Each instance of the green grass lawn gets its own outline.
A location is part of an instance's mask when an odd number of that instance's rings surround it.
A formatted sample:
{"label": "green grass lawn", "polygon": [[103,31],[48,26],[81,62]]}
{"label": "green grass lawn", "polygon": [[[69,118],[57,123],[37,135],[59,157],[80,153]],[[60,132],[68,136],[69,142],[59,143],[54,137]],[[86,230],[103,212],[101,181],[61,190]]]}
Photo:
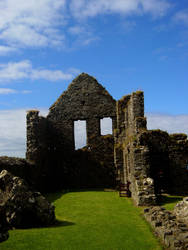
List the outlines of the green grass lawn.
{"label": "green grass lawn", "polygon": [[21,230],[14,230],[10,231],[10,237],[7,241],[0,244],[0,250],[37,250],[41,249],[50,250],[132,250],[163,249],[159,243],[154,237],[149,227],[141,215],[143,210],[143,208],[134,207],[130,198],[120,198],[117,192],[99,191],[76,191],[78,192],[61,193],[57,193],[49,196],[48,198],[53,201],[56,207],[56,215],[58,222],[56,226],[45,228]]}

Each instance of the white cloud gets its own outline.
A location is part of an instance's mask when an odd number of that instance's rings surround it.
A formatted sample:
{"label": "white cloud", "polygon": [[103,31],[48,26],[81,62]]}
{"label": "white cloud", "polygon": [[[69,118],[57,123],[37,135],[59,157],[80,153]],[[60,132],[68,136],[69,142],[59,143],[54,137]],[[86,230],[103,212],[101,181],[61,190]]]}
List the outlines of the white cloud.
{"label": "white cloud", "polygon": [[71,26],[68,30],[71,34],[75,35],[79,35],[80,34],[85,33],[85,28],[82,26],[77,25],[75,26]]}
{"label": "white cloud", "polygon": [[18,91],[14,89],[4,88],[0,88],[0,95],[15,94],[19,94],[17,93],[24,94],[28,94],[32,92],[28,90],[26,90]]}
{"label": "white cloud", "polygon": [[[4,45],[0,45],[0,54],[16,51],[14,48],[41,47],[53,46],[54,47],[65,47],[67,37],[65,37],[66,31],[74,35],[87,34],[87,33],[82,26],[78,25],[78,20],[103,14],[115,14],[127,16],[135,14],[137,15],[150,14],[156,17],[164,15],[170,7],[168,0],[27,0],[0,0],[0,40]],[[88,38],[86,35],[86,42],[81,44],[84,45],[96,40],[96,36],[92,35],[90,31]],[[72,28],[68,28],[68,24],[72,24]]]}
{"label": "white cloud", "polygon": [[17,51],[17,49],[13,47],[0,45],[0,54],[1,56],[9,54],[9,53]]}
{"label": "white cloud", "polygon": [[25,137],[26,139],[26,133],[25,122],[26,124],[25,117],[25,110],[2,110],[4,111],[0,111],[0,155],[17,156],[24,157],[26,144]]}
{"label": "white cloud", "polygon": [[149,13],[156,17],[156,16],[160,16],[164,15],[167,10],[169,9],[170,5],[167,0],[115,0],[117,1],[111,0],[72,0],[70,6],[72,12],[75,17],[80,19],[86,17],[93,17],[100,14],[109,14],[114,13],[126,15],[135,14],[142,14]]}
{"label": "white cloud", "polygon": [[30,62],[28,61],[22,61],[18,62],[10,62],[7,64],[0,64],[0,82],[4,81],[8,81],[22,79],[27,78],[29,73],[32,69],[32,66]]}
{"label": "white cloud", "polygon": [[77,25],[69,27],[68,32],[73,36],[72,43],[72,44],[74,48],[81,45],[82,46],[86,46],[99,40],[101,39],[93,33],[92,30],[91,26],[88,26],[87,23],[81,24],[83,25]]}
{"label": "white cloud", "polygon": [[47,46],[49,41],[48,37],[45,35],[40,33],[29,27],[22,25],[17,25],[16,27],[14,26],[9,27],[9,29],[4,30],[0,35],[0,39],[7,41],[8,41],[9,44],[13,44],[16,45],[16,44],[21,42],[23,46],[31,46],[35,47],[36,46],[38,47],[43,46]]}
{"label": "white cloud", "polygon": [[160,129],[168,132],[169,133],[183,133],[188,134],[188,115],[168,115],[162,114],[148,113],[146,114],[147,120],[147,125],[148,129]]}
{"label": "white cloud", "polygon": [[44,79],[50,81],[67,80],[69,80],[73,78],[73,75],[69,73],[63,73],[62,71],[58,70],[53,71],[51,70],[32,70],[31,73],[31,78],[35,80],[36,79]]}
{"label": "white cloud", "polygon": [[0,24],[0,39],[10,44],[15,44],[18,46],[43,46],[50,45],[57,42],[62,42],[64,38],[60,36],[59,32],[58,27],[63,24],[64,20],[63,15],[63,11],[65,4],[65,0],[31,0],[27,1],[23,0],[6,0],[1,0],[0,5],[0,17],[1,15]]}
{"label": "white cloud", "polygon": [[188,9],[187,9],[185,10],[184,10],[177,12],[175,16],[174,15],[174,19],[176,22],[185,23],[183,24],[188,25]]}
{"label": "white cloud", "polygon": [[[18,110],[0,110],[0,156],[6,155],[9,156],[25,157],[26,147],[26,110],[24,109],[20,109]],[[40,114],[45,115],[47,114],[48,110],[46,109],[41,109],[41,110]]]}
{"label": "white cloud", "polygon": [[64,73],[63,71],[59,70],[38,69],[34,69],[30,61],[28,60],[23,60],[25,61],[15,62],[10,62],[7,64],[0,64],[0,82],[4,82],[16,80],[29,79],[34,79],[32,80],[40,79],[44,79],[49,81],[68,80],[72,79],[74,77],[74,73],[70,70],[70,72]]}

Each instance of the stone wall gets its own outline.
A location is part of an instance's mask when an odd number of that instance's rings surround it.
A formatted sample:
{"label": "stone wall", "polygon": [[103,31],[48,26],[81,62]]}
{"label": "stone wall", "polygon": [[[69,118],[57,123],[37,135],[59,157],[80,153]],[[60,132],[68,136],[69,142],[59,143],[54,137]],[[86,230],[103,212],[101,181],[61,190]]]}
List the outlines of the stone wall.
{"label": "stone wall", "polygon": [[168,150],[169,140],[169,136],[166,132],[158,130],[147,130],[139,135],[138,140],[140,145],[144,145],[143,146],[148,148],[149,163],[150,167],[149,166],[148,172],[149,176],[154,180],[154,190],[156,195],[160,194],[162,192],[168,192],[171,183],[170,182],[170,170],[169,155]]}
{"label": "stone wall", "polygon": [[130,185],[131,196],[137,205],[151,205],[157,203],[157,196],[164,192],[174,194],[188,194],[188,143],[187,136],[183,134],[179,134],[169,135],[167,132],[159,130],[146,130],[146,120],[144,116],[144,99],[143,92],[138,91],[121,99],[116,103],[117,123],[117,129],[115,129],[114,137],[115,141],[114,150],[114,158],[117,175],[117,181],[121,184],[125,184]]}
{"label": "stone wall", "polygon": [[187,135],[183,134],[173,134],[168,138],[170,138],[169,149],[169,156],[170,166],[171,172],[170,170],[171,182],[171,187],[168,191],[173,194],[184,195],[188,195],[188,144]]}
{"label": "stone wall", "polygon": [[175,215],[174,211],[169,211],[164,208],[160,207],[149,207],[151,208],[146,208],[144,211],[144,215],[147,221],[149,222],[155,233],[162,241],[168,248],[168,249],[172,249],[181,250],[188,249],[188,226],[181,220]]}
{"label": "stone wall", "polygon": [[[108,145],[101,135],[100,120],[106,117],[111,117],[113,128],[116,128],[116,102],[105,89],[105,88],[96,81],[96,79],[84,73],[75,78],[68,88],[50,108],[49,113],[46,118],[39,116],[39,111],[33,110],[29,111],[27,115],[27,148],[26,159],[37,167],[35,178],[37,185],[45,189],[74,186],[78,187],[95,186],[107,186],[107,180],[109,180],[108,186],[112,181],[111,170],[114,171],[113,150],[113,138],[110,140]],[[74,131],[74,121],[79,120],[86,120],[87,144],[87,149],[83,154],[75,152]],[[85,166],[89,164],[96,168],[92,170],[93,174],[93,182],[85,176],[89,176],[89,168],[80,166],[79,154]],[[105,159],[110,168],[104,168],[101,163],[104,161],[104,152],[109,156]],[[98,178],[100,170],[102,175],[106,175],[106,178]],[[87,151],[87,155],[91,155],[91,147],[92,149],[92,157],[85,156]],[[81,179],[80,172],[82,172],[85,177]],[[96,148],[100,148],[100,153]],[[91,165],[91,161],[96,163]],[[111,169],[108,174],[107,169]],[[78,168],[83,169],[78,171]],[[109,158],[111,161],[109,164]]]}
{"label": "stone wall", "polygon": [[138,205],[142,205],[155,204],[156,200],[154,189],[153,180],[150,178],[149,173],[150,164],[149,159],[149,151],[148,147],[140,144],[138,138],[139,134],[146,130],[146,120],[144,116],[144,99],[143,92],[138,91],[122,98],[121,100],[117,102],[116,108],[117,116],[117,128],[115,131],[115,143],[114,147],[115,163],[117,171],[117,176],[119,183],[126,184],[130,183],[130,187],[131,195],[134,201]]}
{"label": "stone wall", "polygon": [[[39,111],[32,110],[27,113],[27,149],[26,158],[28,162],[34,166],[31,170],[31,176],[39,189],[49,190],[56,189],[60,187],[98,187],[111,185],[115,185],[114,178],[114,166],[116,170],[117,184],[130,184],[130,189],[132,197],[137,205],[148,205],[155,204],[157,196],[162,192],[178,194],[188,194],[188,143],[187,136],[182,134],[169,135],[168,133],[158,130],[147,130],[146,125],[146,119],[144,116],[144,96],[142,91],[134,92],[130,95],[125,96],[118,101],[115,101],[102,85],[99,84],[96,79],[84,73],[82,73],[72,81],[68,88],[57,100],[50,108],[49,113],[46,118],[39,116]],[[86,121],[87,144],[84,150],[75,151],[74,132],[74,121],[82,120]],[[100,120],[106,117],[112,118],[113,136],[107,138],[101,135]]]}
{"label": "stone wall", "polygon": [[[27,112],[26,120],[27,130],[27,144],[26,159],[28,163],[33,165],[33,166],[30,173],[34,183],[35,183],[36,187],[41,191],[46,190],[47,185],[48,187],[49,178],[48,178],[51,174],[51,168],[50,163],[51,165],[50,158],[49,160],[51,150],[53,143],[51,139],[51,135],[49,132],[49,125],[50,125],[47,119],[41,116],[39,116],[39,111],[37,110],[31,110]],[[52,174],[51,182],[56,182],[54,181],[53,180],[53,176]]]}
{"label": "stone wall", "polygon": [[58,122],[62,122],[63,133],[65,138],[69,139],[70,145],[74,150],[74,121],[81,120],[86,120],[87,144],[91,143],[90,142],[90,138],[96,137],[100,137],[101,134],[100,129],[100,119],[103,119],[105,117],[111,117],[115,124],[116,118],[116,112],[115,108],[116,102],[105,89],[105,88],[96,81],[96,79],[84,73],[75,78],[68,88],[58,99],[50,108],[50,111],[47,117],[47,119],[54,123]]}
{"label": "stone wall", "polygon": [[159,194],[162,192],[173,194],[188,194],[188,173],[187,169],[188,157],[188,145],[187,136],[183,134],[174,134],[170,135],[166,132],[159,130],[148,130],[140,134],[139,139],[139,143],[144,146],[148,147],[149,151],[149,155],[150,167],[149,173],[150,177],[154,179],[155,189],[155,193]]}
{"label": "stone wall", "polygon": [[115,188],[115,169],[113,161],[114,156],[113,155],[113,135],[105,135],[107,136],[102,136],[91,142],[88,146],[78,150],[74,151],[73,159],[71,163],[71,167],[69,168],[63,178],[68,182],[67,185],[72,188]]}

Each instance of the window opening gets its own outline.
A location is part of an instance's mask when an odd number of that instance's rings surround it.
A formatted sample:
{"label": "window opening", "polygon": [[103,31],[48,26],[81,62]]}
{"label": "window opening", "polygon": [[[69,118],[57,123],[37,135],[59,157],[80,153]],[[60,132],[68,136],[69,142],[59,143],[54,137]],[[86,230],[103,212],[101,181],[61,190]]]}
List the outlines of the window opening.
{"label": "window opening", "polygon": [[102,135],[112,134],[112,119],[109,117],[105,118],[104,118],[100,120],[101,134]]}
{"label": "window opening", "polygon": [[84,120],[77,120],[79,121],[74,121],[74,137],[75,145],[75,149],[79,149],[85,147],[87,145],[86,140],[87,139],[86,132],[86,121]]}

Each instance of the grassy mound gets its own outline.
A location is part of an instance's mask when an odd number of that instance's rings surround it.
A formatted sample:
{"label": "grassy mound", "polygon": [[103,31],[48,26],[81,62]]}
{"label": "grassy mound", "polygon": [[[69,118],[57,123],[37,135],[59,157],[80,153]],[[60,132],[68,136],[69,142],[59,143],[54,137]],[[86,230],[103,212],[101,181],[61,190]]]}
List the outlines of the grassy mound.
{"label": "grassy mound", "polygon": [[141,216],[142,208],[137,208],[132,205],[131,199],[127,198],[119,198],[118,193],[116,192],[94,191],[84,191],[80,192],[58,193],[49,195],[49,200],[53,201],[56,207],[56,216],[58,221],[56,226],[44,228],[21,230],[14,230],[10,231],[10,237],[8,241],[1,243],[0,248],[2,250],[34,250],[32,249],[39,250],[94,250],[129,250],[134,249],[138,250],[157,249],[162,249],[159,243],[152,234],[147,224]]}

